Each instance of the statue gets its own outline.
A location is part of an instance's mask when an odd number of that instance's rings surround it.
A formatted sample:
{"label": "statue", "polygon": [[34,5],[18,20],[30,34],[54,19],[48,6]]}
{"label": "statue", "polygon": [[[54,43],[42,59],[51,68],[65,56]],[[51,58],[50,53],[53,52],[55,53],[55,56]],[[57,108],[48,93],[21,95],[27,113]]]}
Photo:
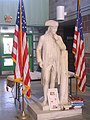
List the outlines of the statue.
{"label": "statue", "polygon": [[[55,86],[55,82],[57,81],[59,85],[61,83],[62,65],[62,51],[66,51],[66,47],[61,37],[62,36],[60,36],[56,34],[58,26],[58,22],[57,22],[53,20],[48,20],[47,22],[46,20],[45,26],[48,26],[48,29],[45,34],[41,36],[37,46],[36,55],[37,53],[37,61],[39,64],[39,65],[42,69],[42,79],[41,81],[43,85],[44,98],[43,105],[46,105],[47,103],[47,93],[49,88],[54,88]],[[60,89],[63,88],[62,86]],[[63,99],[65,98],[63,97],[62,97]],[[66,89],[65,87],[64,89]],[[62,99],[61,101],[63,101]],[[64,59],[63,60],[64,62]]]}

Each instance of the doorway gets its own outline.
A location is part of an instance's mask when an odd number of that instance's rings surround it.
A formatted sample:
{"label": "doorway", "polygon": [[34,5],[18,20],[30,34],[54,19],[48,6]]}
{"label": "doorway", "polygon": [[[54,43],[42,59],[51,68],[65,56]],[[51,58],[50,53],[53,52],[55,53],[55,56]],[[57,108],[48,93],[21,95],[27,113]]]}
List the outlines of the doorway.
{"label": "doorway", "polygon": [[74,35],[74,28],[76,27],[72,26],[65,26],[64,29],[64,40],[66,47],[68,51],[68,70],[74,72],[75,71],[74,64],[74,54],[72,52],[73,43]]}
{"label": "doorway", "polygon": [[[5,75],[14,74],[14,67],[15,65],[12,59],[12,52],[13,42],[14,34],[12,33],[13,34],[9,33],[10,34],[6,33],[2,33],[0,36],[0,49],[1,47],[0,52],[0,75]],[[33,71],[33,51],[32,46],[33,42],[32,44],[33,41],[33,38],[31,34],[27,34],[27,38],[29,45],[29,51],[30,65],[30,71]]]}
{"label": "doorway", "polygon": [[0,74],[2,75],[13,74],[14,69],[14,65],[11,54],[12,54],[13,39],[13,34],[1,34],[0,41],[1,46],[0,47],[1,47],[0,54],[1,54],[0,57],[1,61],[0,59],[0,66],[1,66],[0,70]]}

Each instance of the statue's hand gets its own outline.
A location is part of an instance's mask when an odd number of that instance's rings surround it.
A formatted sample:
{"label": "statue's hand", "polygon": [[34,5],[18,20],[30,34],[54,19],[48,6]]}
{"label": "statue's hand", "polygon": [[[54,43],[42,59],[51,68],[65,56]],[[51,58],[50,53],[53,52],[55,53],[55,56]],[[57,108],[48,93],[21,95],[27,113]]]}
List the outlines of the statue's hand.
{"label": "statue's hand", "polygon": [[39,62],[39,65],[42,69],[43,65],[43,62],[41,62],[43,61]]}
{"label": "statue's hand", "polygon": [[55,41],[57,41],[59,39],[56,33],[54,36]]}

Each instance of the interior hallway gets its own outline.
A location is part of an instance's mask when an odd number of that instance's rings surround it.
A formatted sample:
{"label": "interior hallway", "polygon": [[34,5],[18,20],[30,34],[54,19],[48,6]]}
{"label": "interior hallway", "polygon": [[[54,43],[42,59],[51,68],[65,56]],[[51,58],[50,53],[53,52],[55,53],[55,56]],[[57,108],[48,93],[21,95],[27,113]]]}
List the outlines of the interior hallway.
{"label": "interior hallway", "polygon": [[[17,120],[16,115],[17,115],[19,111],[18,107],[15,106],[13,97],[11,92],[9,91],[8,93],[6,90],[6,79],[0,79],[0,120],[5,120],[3,119],[12,120]],[[78,116],[66,118],[58,119],[59,120],[90,120],[90,88],[87,88],[85,93],[84,94],[78,93],[78,95],[82,97],[83,99],[84,97],[85,102],[85,106],[83,108],[83,112],[81,116]],[[32,85],[32,94],[35,95],[38,99],[41,95],[43,93],[39,91],[42,91],[42,87],[41,86],[40,81],[35,81],[31,83]],[[30,118],[27,120],[31,120]]]}

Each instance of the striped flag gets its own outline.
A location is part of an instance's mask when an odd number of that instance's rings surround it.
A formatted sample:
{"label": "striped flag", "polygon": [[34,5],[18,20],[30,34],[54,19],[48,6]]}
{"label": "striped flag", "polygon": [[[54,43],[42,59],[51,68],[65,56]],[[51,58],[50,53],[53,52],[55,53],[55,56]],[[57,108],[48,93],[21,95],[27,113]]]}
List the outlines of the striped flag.
{"label": "striped flag", "polygon": [[22,94],[26,94],[27,97],[30,97],[30,67],[29,58],[28,49],[28,45],[26,37],[26,21],[24,7],[23,0],[19,0],[18,12],[17,13],[16,24],[14,36],[13,47],[12,54],[12,58],[15,63],[15,67],[14,76],[16,82],[22,83],[23,87]]}
{"label": "striped flag", "polygon": [[82,20],[80,6],[80,1],[78,0],[78,4],[77,15],[76,25],[75,28],[74,39],[72,52],[75,54],[75,74],[78,81],[78,85],[81,92],[84,92],[86,87],[86,72],[85,65],[84,50],[84,41],[82,29]]}

